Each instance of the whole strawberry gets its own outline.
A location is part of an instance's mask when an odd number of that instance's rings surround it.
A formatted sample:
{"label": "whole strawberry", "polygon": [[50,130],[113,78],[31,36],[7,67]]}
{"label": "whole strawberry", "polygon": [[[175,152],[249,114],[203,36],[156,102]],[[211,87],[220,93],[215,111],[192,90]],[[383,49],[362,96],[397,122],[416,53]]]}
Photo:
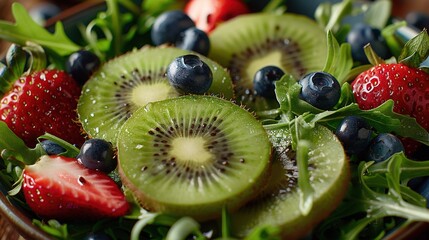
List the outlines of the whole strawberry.
{"label": "whole strawberry", "polygon": [[[394,102],[394,106],[393,110],[398,113],[414,117],[419,124],[428,131],[429,129],[429,74],[419,68],[421,64],[429,55],[429,38],[427,32],[423,31],[419,35],[412,39],[405,45],[397,63],[386,63],[381,60],[372,52],[370,48],[367,49],[370,57],[370,62],[377,64],[368,70],[360,73],[352,83],[353,94],[357,103],[361,109],[367,110],[377,107],[391,98]],[[412,153],[417,148],[419,144],[406,138],[402,139],[408,155]]]}
{"label": "whole strawberry", "polygon": [[365,110],[374,108],[380,105],[390,99],[394,100],[394,111],[398,113],[415,117],[417,122],[426,129],[429,129],[429,109],[426,107],[429,106],[429,74],[417,68],[410,67],[404,64],[398,63],[396,64],[379,64],[360,74],[352,83],[353,91],[356,101],[360,108]]}
{"label": "whole strawberry", "polygon": [[0,120],[5,122],[11,130],[21,138],[30,147],[34,147],[37,142],[37,138],[45,133],[49,133],[61,138],[73,144],[80,146],[84,141],[84,136],[82,133],[80,124],[77,120],[77,101],[80,95],[81,89],[77,82],[69,75],[63,71],[57,70],[45,70],[46,58],[43,49],[39,46],[35,45],[31,45],[23,47],[15,45],[11,45],[6,55],[6,64],[0,63],[0,93],[3,95],[0,103]]}
{"label": "whole strawberry", "polygon": [[53,134],[71,143],[79,145],[83,144],[84,138],[80,126],[77,121],[77,115],[76,111],[78,98],[81,90],[76,81],[63,71],[55,70],[42,70],[20,78],[13,84],[11,89],[3,97],[0,104],[0,116],[2,121],[6,122],[9,127],[29,146],[35,146],[38,137],[46,132]]}
{"label": "whole strawberry", "polygon": [[122,216],[126,214],[130,207],[123,193],[114,181],[106,174],[102,172],[85,168],[82,164],[78,163],[77,159],[61,156],[53,156],[43,155],[35,164],[26,166],[23,171],[23,182],[22,189],[26,202],[33,211],[39,216],[46,219],[54,219],[66,221],[81,221],[96,220],[104,218],[113,218]]}

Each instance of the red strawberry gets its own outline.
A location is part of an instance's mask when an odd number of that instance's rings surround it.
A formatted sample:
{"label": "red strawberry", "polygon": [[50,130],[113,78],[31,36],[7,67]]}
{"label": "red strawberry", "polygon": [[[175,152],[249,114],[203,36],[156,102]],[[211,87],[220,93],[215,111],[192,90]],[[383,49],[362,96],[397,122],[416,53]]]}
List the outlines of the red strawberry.
{"label": "red strawberry", "polygon": [[187,3],[184,10],[195,23],[198,28],[208,33],[215,29],[217,25],[241,14],[249,13],[249,10],[246,4],[241,0],[192,0]]}
{"label": "red strawberry", "polygon": [[37,138],[47,132],[63,139],[73,144],[81,145],[84,141],[84,137],[82,133],[80,124],[77,121],[77,99],[79,98],[81,90],[75,80],[63,71],[53,70],[45,70],[35,72],[30,75],[22,77],[15,81],[11,89],[4,96],[1,101],[0,108],[0,112],[1,120],[5,122],[13,132],[23,139],[28,146],[33,147],[37,142]]}
{"label": "red strawberry", "polygon": [[417,122],[426,129],[429,129],[429,74],[426,73],[419,69],[410,67],[403,64],[380,64],[360,74],[352,83],[353,91],[356,101],[361,109],[371,109],[380,105],[390,99],[394,100],[394,111],[398,113],[415,117]]}
{"label": "red strawberry", "polygon": [[76,159],[62,156],[49,156],[45,155],[40,158],[40,160],[33,165],[26,166],[23,172],[23,185],[22,189],[27,203],[34,212],[41,217],[46,219],[50,219],[78,221],[95,220],[103,218],[112,218],[122,216],[128,212],[129,208],[129,204],[126,200],[124,195],[115,182],[104,173],[86,168],[82,165],[78,163]]}

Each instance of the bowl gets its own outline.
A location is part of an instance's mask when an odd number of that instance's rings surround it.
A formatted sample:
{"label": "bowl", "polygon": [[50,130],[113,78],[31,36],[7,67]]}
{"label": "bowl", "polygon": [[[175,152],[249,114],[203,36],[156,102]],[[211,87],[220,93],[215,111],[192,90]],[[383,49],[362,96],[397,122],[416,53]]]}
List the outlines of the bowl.
{"label": "bowl", "polygon": [[[5,221],[17,232],[14,234],[18,234],[26,239],[41,240],[49,240],[54,238],[43,231],[32,223],[31,213],[21,208],[7,197],[7,193],[9,189],[0,182],[0,209],[1,221]],[[50,19],[46,22],[46,26],[48,29],[52,29],[57,21],[62,21],[66,34],[73,40],[77,40],[79,35],[78,24],[85,24],[90,22],[98,12],[106,10],[106,5],[104,0],[92,0],[83,2],[62,12],[60,15]],[[405,224],[388,234],[384,239],[388,240],[407,239],[412,239],[421,240],[426,239],[429,234],[429,223],[423,222],[415,222],[413,223]],[[6,230],[1,228],[5,224],[0,224],[0,233]],[[298,13],[308,14],[308,9]],[[297,0],[297,4],[292,6],[295,7],[300,6]]]}

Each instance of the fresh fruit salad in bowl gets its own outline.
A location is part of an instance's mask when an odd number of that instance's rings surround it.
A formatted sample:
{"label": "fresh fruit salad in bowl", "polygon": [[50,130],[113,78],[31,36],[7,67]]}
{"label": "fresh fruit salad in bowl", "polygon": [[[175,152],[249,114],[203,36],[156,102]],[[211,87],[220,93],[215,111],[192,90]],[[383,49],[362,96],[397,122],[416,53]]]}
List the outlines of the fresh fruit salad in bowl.
{"label": "fresh fruit salad in bowl", "polygon": [[0,21],[0,38],[12,43],[0,65],[0,91],[2,95],[0,110],[0,177],[2,192],[0,209],[4,216],[13,213],[27,222],[14,222],[22,228],[33,226],[24,235],[37,239],[367,239],[388,238],[416,223],[429,222],[429,163],[428,159],[429,77],[428,73],[429,37],[426,30],[408,26],[406,21],[391,16],[392,2],[385,0],[367,2],[347,0],[321,3],[311,17],[288,11],[288,1],[223,0],[157,1],[106,0],[88,21],[73,24],[73,35],[63,18],[47,28],[36,23],[18,2],[11,7],[16,22]]}

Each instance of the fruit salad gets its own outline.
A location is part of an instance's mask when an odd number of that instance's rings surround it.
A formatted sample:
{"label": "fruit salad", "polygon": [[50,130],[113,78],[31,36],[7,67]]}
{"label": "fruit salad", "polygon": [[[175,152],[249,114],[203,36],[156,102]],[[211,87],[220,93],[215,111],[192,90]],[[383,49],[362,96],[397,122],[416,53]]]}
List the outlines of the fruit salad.
{"label": "fruit salad", "polygon": [[0,38],[13,43],[0,64],[0,90],[2,97],[0,108],[0,182],[8,190],[5,194],[16,206],[24,210],[35,226],[54,239],[339,239],[380,239],[415,222],[429,222],[429,164],[428,85],[427,60],[429,53],[429,37],[426,30],[408,26],[406,21],[391,16],[392,3],[384,0],[365,2],[346,0],[337,3],[323,2],[311,17],[289,11],[284,1],[223,0],[157,1],[106,0],[107,9],[99,13],[88,23],[79,25],[79,39],[70,39],[61,22],[57,22],[50,31],[33,20],[23,6],[16,2],[12,7],[15,23],[0,21]]}

